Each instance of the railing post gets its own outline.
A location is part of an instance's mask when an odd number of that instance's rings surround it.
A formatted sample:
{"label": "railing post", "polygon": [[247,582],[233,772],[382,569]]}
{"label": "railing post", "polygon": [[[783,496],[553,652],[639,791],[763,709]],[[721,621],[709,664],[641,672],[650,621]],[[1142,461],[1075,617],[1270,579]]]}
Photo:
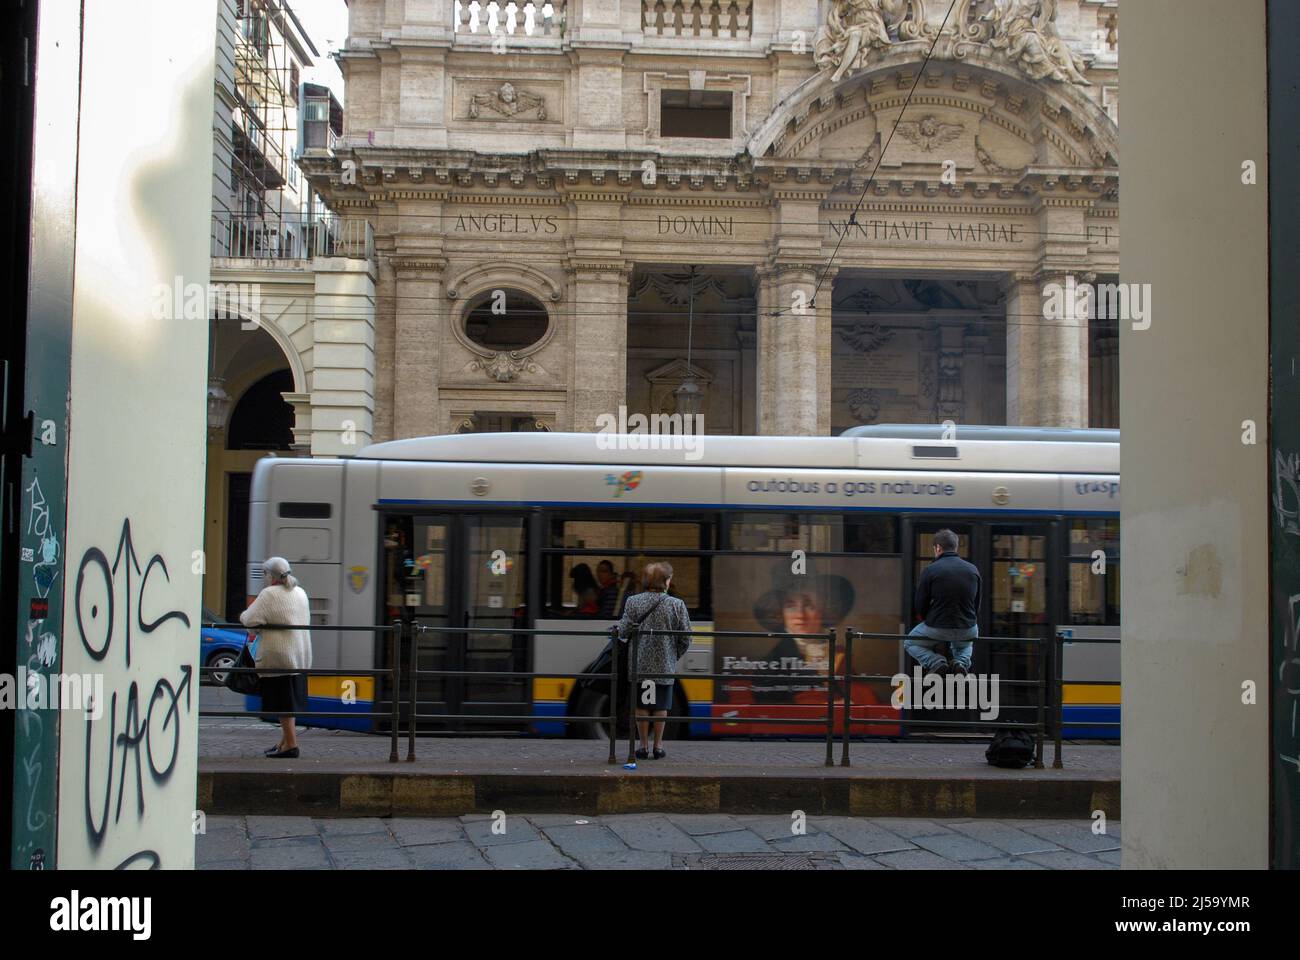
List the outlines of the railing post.
{"label": "railing post", "polygon": [[390,627],[390,660],[391,664],[390,673],[391,695],[391,745],[389,763],[398,763],[398,741],[400,721],[399,701],[400,693],[400,628],[396,629]]}
{"label": "railing post", "polygon": [[1054,759],[1053,768],[1058,769],[1063,768],[1062,749],[1063,701],[1063,655],[1064,637],[1062,632],[1058,630],[1055,637],[1053,673],[1055,726],[1054,743]]}
{"label": "railing post", "polygon": [[1034,768],[1039,769],[1043,768],[1043,744],[1045,728],[1045,707],[1047,680],[1047,669],[1046,660],[1048,645],[1046,638],[1036,638],[1038,668],[1036,728],[1035,735],[1035,757]]}
{"label": "railing post", "polygon": [[423,632],[422,626],[411,620],[405,623],[409,634],[410,653],[409,660],[409,672],[408,745],[407,762],[413,762],[416,758],[416,731],[418,703],[417,688],[418,653],[418,638]]}
{"label": "railing post", "polygon": [[629,738],[627,763],[634,763],[636,759],[635,754],[635,741],[637,733],[636,724],[636,690],[637,684],[639,629],[632,637],[628,668],[630,687],[629,712]]}
{"label": "railing post", "polygon": [[619,647],[621,642],[618,625],[613,625],[609,628],[611,647],[611,661],[609,687],[610,719],[608,764],[617,764],[616,750],[617,732],[618,701]]}
{"label": "railing post", "polygon": [[849,742],[851,734],[852,658],[853,642],[855,630],[850,626],[846,631],[845,665],[844,672],[843,739],[840,766],[845,767],[850,766],[850,751]]}
{"label": "railing post", "polygon": [[826,753],[824,766],[834,767],[833,729],[834,719],[834,689],[836,642],[837,631],[833,628],[828,631],[827,678],[827,690],[825,748]]}

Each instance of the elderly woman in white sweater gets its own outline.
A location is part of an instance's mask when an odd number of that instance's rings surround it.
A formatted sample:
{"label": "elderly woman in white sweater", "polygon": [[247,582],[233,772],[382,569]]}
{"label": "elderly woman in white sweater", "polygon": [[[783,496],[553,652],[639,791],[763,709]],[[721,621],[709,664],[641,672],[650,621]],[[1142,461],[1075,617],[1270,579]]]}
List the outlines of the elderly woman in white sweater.
{"label": "elderly woman in white sweater", "polygon": [[[290,571],[289,563],[282,557],[271,557],[262,564],[267,584],[240,618],[243,625],[254,628],[267,624],[296,627],[310,625],[309,599]],[[257,667],[268,670],[307,670],[311,667],[312,653],[309,631],[302,629],[266,629],[260,631],[260,640],[255,661]],[[307,708],[307,686],[305,673],[259,676],[263,711],[305,712]],[[299,756],[294,716],[281,716],[282,737],[278,744],[265,752],[268,757],[293,759]]]}

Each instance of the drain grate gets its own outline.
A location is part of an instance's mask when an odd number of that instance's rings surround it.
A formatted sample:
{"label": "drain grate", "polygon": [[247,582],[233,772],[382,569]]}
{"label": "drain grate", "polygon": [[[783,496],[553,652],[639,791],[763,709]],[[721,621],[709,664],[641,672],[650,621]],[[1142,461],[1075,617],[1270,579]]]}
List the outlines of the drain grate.
{"label": "drain grate", "polygon": [[702,870],[822,870],[843,868],[834,854],[816,853],[786,854],[754,853],[738,853],[734,854],[700,854],[675,856],[673,866],[677,869]]}

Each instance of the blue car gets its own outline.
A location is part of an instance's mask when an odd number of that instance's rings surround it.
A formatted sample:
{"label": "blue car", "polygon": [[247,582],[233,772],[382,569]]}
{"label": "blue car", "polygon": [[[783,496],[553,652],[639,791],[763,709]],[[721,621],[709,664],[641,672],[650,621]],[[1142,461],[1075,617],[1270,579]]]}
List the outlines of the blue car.
{"label": "blue car", "polygon": [[[201,663],[205,666],[216,668],[228,668],[234,666],[241,650],[247,642],[247,632],[242,630],[220,629],[203,625],[222,621],[223,620],[207,608],[203,608],[201,630]],[[201,683],[224,685],[228,674],[218,672],[202,675]]]}

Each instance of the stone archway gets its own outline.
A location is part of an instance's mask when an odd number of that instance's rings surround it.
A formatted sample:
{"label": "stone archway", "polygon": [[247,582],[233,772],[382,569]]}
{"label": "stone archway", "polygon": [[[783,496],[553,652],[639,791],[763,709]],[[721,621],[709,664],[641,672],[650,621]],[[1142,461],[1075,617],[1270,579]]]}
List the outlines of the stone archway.
{"label": "stone archway", "polygon": [[[833,319],[826,294],[842,270],[864,277],[995,281],[1009,321],[1004,328],[1007,423],[1088,426],[1088,325],[1049,322],[1042,314],[1042,290],[1075,274],[1080,280],[1118,271],[1118,129],[1085,83],[1035,76],[1012,44],[995,45],[975,16],[984,5],[958,0],[964,31],[938,31],[926,0],[900,0],[879,6],[896,14],[874,38],[859,66],[842,71],[819,33],[821,71],[788,93],[750,138],[747,147],[756,180],[772,189],[780,223],[819,225],[779,238],[762,279],[765,308],[759,330],[760,380],[799,398],[764,413],[762,432],[826,433],[832,427],[830,392]],[[944,334],[936,341],[935,362],[961,349]],[[806,317],[790,306],[800,296],[817,302]],[[1033,34],[1032,43],[1051,42],[1053,30]],[[830,12],[844,8],[843,0],[832,0]]]}

